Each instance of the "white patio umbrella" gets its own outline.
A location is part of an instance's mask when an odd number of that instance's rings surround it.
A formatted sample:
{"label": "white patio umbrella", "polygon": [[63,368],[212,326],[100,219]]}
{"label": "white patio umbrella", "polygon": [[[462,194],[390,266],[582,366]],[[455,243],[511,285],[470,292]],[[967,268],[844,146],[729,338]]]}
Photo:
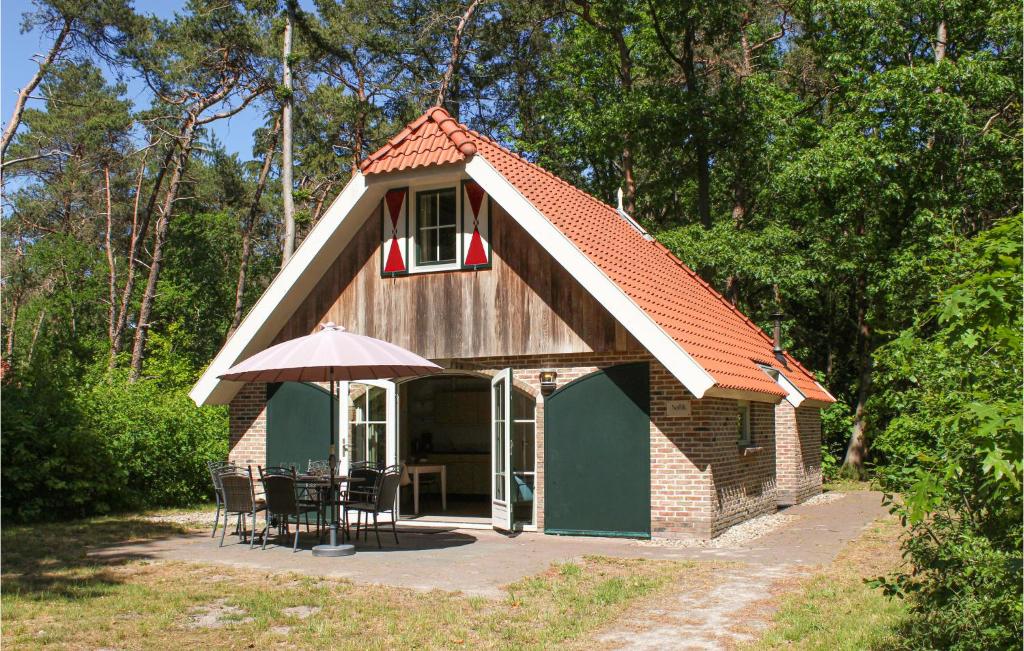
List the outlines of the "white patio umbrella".
{"label": "white patio umbrella", "polygon": [[[329,459],[331,490],[334,486],[336,462],[334,405],[337,401],[336,382],[416,376],[440,372],[442,368],[426,359],[396,345],[377,339],[348,332],[343,328],[330,322],[322,324],[319,332],[275,345],[237,364],[218,377],[223,380],[272,383],[287,381],[310,382],[329,382],[331,399],[329,407],[330,435]],[[354,553],[354,546],[337,544],[338,517],[336,504],[332,498],[332,521],[330,527],[330,544],[314,546],[313,553],[318,556],[340,556]]]}

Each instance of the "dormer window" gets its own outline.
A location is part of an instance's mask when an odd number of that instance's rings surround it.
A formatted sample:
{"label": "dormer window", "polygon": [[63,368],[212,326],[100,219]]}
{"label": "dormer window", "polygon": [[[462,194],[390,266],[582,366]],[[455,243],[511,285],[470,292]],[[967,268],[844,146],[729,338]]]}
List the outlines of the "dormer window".
{"label": "dormer window", "polygon": [[408,188],[394,188],[387,191],[381,204],[382,237],[381,260],[381,275],[392,278],[417,273],[488,269],[491,265],[490,228],[491,202],[481,187],[473,180],[465,179],[450,184]]}
{"label": "dormer window", "polygon": [[454,188],[417,192],[415,243],[417,265],[427,265],[455,263],[457,259],[457,249],[458,235],[456,201],[456,193]]}

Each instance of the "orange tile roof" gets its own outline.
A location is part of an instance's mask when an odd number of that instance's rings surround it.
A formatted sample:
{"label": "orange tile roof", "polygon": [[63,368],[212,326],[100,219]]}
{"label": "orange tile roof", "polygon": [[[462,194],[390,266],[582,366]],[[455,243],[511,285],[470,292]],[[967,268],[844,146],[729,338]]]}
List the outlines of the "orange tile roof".
{"label": "orange tile roof", "polygon": [[660,243],[648,241],[608,205],[483,136],[456,122],[444,109],[435,107],[413,122],[359,166],[365,175],[462,162],[478,152],[551,222],[556,226],[697,362],[712,376],[718,387],[777,395],[786,394],[758,365],[769,365],[779,370],[809,399],[830,402],[835,400],[815,382],[814,376],[786,352],[781,363],[774,355],[772,339]]}

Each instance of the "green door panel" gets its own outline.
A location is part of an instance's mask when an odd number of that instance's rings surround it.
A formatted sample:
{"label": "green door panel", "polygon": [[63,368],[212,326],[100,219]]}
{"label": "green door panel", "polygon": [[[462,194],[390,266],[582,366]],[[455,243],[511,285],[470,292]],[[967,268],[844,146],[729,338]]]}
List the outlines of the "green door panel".
{"label": "green door panel", "polygon": [[330,424],[328,408],[330,397],[328,392],[316,385],[294,382],[286,382],[280,384],[268,385],[267,410],[266,463],[270,466],[295,464],[300,471],[305,471],[309,460],[327,460],[329,450]]}
{"label": "green door panel", "polygon": [[571,382],[545,399],[544,468],[544,531],[552,534],[650,537],[650,445],[649,370],[647,362],[610,367]]}

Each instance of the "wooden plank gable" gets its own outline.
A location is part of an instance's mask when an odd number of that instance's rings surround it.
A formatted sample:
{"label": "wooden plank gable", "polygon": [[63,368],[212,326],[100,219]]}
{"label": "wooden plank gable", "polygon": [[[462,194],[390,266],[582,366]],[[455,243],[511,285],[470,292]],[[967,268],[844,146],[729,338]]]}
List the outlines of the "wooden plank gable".
{"label": "wooden plank gable", "polygon": [[640,350],[640,344],[509,215],[494,202],[491,229],[493,263],[490,269],[420,273],[394,277],[381,277],[380,206],[372,213],[278,334],[275,343],[314,332],[320,323],[332,321],[354,332],[383,339],[433,359],[464,358]]}

